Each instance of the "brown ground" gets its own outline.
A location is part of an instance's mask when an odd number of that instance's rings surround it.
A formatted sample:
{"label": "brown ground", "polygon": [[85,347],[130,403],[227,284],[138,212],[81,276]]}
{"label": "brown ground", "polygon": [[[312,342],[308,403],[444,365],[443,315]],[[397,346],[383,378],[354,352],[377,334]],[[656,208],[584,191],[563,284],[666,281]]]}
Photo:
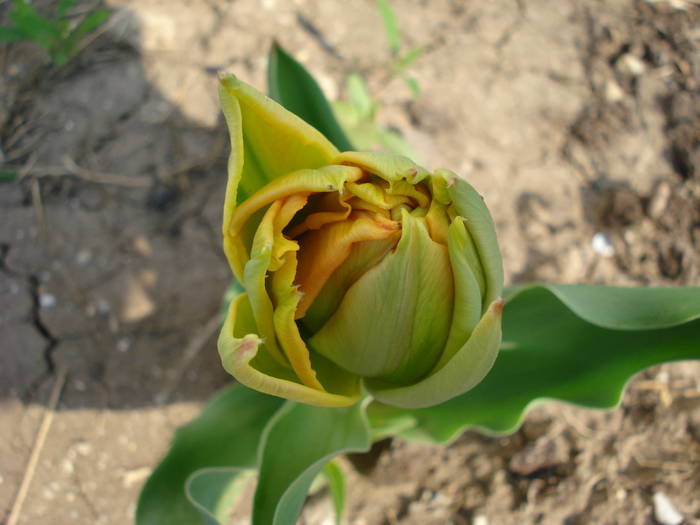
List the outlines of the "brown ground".
{"label": "brown ground", "polygon": [[[464,175],[484,194],[498,225],[509,282],[529,280],[648,285],[700,284],[700,222],[698,9],[690,1],[500,0],[494,2],[395,0],[402,30],[409,44],[427,46],[428,54],[411,68],[424,92],[414,101],[401,79],[386,80],[389,51],[372,1],[200,0],[111,0],[112,21],[69,66],[54,69],[32,43],[0,47],[0,156],[24,175],[19,182],[0,184],[0,520],[10,514],[54,384],[68,373],[20,515],[19,524],[125,524],[131,521],[139,488],[167,446],[173,428],[192,417],[205,399],[229,380],[218,364],[214,341],[220,297],[230,277],[219,247],[218,227],[225,179],[226,136],[214,93],[217,71],[228,70],[263,88],[266,50],[275,37],[313,70],[329,96],[336,97],[348,71],[362,71],[382,104],[381,120],[401,130],[429,168],[448,167]],[[349,524],[653,524],[655,494],[664,493],[688,523],[700,523],[700,369],[696,363],[678,363],[647,372],[632,383],[619,409],[602,414],[551,403],[532,412],[521,430],[508,438],[491,438],[468,432],[448,448],[428,448],[396,442],[385,447],[372,471],[360,475],[350,466]],[[329,523],[327,500],[313,496],[303,518],[307,524]],[[595,233],[607,234],[613,252],[605,257],[591,247]],[[0,3],[0,19],[4,19],[9,2]]]}

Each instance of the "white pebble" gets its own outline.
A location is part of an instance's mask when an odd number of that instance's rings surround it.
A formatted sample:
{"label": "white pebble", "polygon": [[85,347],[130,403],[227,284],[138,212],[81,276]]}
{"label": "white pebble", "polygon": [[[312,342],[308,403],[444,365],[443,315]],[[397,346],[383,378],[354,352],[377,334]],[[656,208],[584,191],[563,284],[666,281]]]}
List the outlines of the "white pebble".
{"label": "white pebble", "polygon": [[472,525],[487,525],[490,523],[485,515],[480,514],[475,516],[472,522]]}
{"label": "white pebble", "polygon": [[593,251],[600,256],[608,258],[613,256],[615,253],[614,247],[611,241],[607,235],[602,232],[598,232],[594,234],[592,239],[591,244]]}
{"label": "white pebble", "polygon": [[131,340],[127,337],[123,337],[118,340],[116,346],[117,351],[118,351],[123,353],[128,351],[131,345]]}
{"label": "white pebble", "polygon": [[51,308],[56,305],[56,298],[53,294],[49,293],[41,293],[39,297],[39,303],[42,308]]}
{"label": "white pebble", "polygon": [[653,497],[655,519],[662,525],[680,525],[684,520],[683,516],[675,507],[663,492],[656,492]]}

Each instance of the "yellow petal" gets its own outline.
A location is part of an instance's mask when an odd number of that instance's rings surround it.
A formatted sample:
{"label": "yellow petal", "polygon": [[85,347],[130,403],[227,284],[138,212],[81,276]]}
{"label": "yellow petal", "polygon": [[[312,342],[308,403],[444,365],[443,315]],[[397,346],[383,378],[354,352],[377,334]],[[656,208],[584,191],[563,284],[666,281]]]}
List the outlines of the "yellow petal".
{"label": "yellow petal", "polygon": [[299,247],[297,242],[288,238],[284,235],[283,231],[298,211],[304,207],[309,196],[305,194],[295,194],[285,199],[281,207],[274,220],[274,224],[272,257],[268,270],[270,272],[276,271],[282,266],[284,255],[290,251],[298,251]]}
{"label": "yellow petal", "polygon": [[299,170],[277,178],[261,188],[254,194],[248,198],[228,216],[228,221],[224,226],[224,250],[236,277],[241,280],[244,266],[249,256],[248,252],[249,248],[244,241],[242,234],[245,225],[254,214],[266,206],[277,200],[282,200],[297,193],[304,194],[339,191],[347,181],[352,182],[362,177],[361,169],[347,166],[327,166],[320,169]]}
{"label": "yellow petal", "polygon": [[218,349],[224,368],[242,384],[250,388],[267,394],[317,406],[332,407],[350,406],[360,399],[360,390],[356,387],[350,395],[335,394],[310,388],[295,381],[288,374],[291,370],[286,371],[277,365],[270,359],[266,359],[264,346],[261,340],[254,332],[250,333],[254,325],[247,295],[243,294],[232,301],[218,341]]}
{"label": "yellow petal", "polygon": [[295,253],[287,253],[283,264],[279,270],[273,274],[271,281],[271,287],[276,306],[273,317],[276,334],[285,354],[297,376],[305,386],[319,390],[325,391],[324,387],[318,380],[312,367],[308,350],[299,333],[294,317],[301,295],[294,283],[297,265]]}
{"label": "yellow petal", "polygon": [[256,232],[250,258],[246,263],[244,268],[242,282],[248,294],[252,310],[259,330],[271,355],[281,364],[286,364],[286,360],[278,346],[273,323],[273,306],[266,287],[266,276],[271,263],[274,234],[274,221],[282,205],[282,201],[276,201],[267,210]]}

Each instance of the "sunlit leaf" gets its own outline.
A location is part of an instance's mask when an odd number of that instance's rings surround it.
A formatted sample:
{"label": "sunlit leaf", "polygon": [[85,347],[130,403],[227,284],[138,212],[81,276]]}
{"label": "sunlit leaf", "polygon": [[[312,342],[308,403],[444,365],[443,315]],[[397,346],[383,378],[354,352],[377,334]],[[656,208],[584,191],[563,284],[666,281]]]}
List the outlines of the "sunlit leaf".
{"label": "sunlit leaf", "polygon": [[[266,425],[273,415],[283,405],[283,400],[255,392],[237,384],[224,390],[213,399],[193,422],[177,430],[169,452],[154,471],[141,492],[136,513],[136,525],[191,525],[200,523],[200,513],[186,497],[185,483],[192,474],[206,468],[221,467],[247,469],[255,467],[258,443]],[[219,503],[208,501],[207,508],[219,509]],[[221,497],[227,497],[231,494],[225,490],[220,490]],[[210,477],[206,482],[221,481]]]}
{"label": "sunlit leaf", "polygon": [[315,80],[304,67],[282,49],[278,44],[274,44],[270,52],[268,60],[268,89],[270,97],[317,129],[341,151],[349,151],[354,149],[336,120],[332,109],[319,86]]}
{"label": "sunlit leaf", "polygon": [[400,45],[400,37],[397,20],[390,3],[389,0],[377,0],[377,6],[384,25],[385,32],[387,37],[392,54],[396,55],[399,51]]}
{"label": "sunlit leaf", "polygon": [[396,430],[407,439],[448,442],[467,428],[474,427],[493,433],[507,433],[517,428],[527,408],[537,400],[554,399],[592,408],[611,408],[618,404],[626,384],[632,376],[650,366],[669,361],[700,358],[700,288],[619,288],[596,286],[551,286],[532,285],[510,290],[503,316],[503,347],[492,370],[476,388],[441,405],[417,410],[404,410],[373,403],[368,410],[374,437],[383,437]]}
{"label": "sunlit leaf", "polygon": [[368,450],[370,443],[369,432],[363,406],[360,402],[348,408],[323,408],[289,402],[286,406],[278,412],[267,428],[261,444],[259,479],[254,501],[253,525],[291,525],[295,524],[311,483],[331,458],[342,453]]}

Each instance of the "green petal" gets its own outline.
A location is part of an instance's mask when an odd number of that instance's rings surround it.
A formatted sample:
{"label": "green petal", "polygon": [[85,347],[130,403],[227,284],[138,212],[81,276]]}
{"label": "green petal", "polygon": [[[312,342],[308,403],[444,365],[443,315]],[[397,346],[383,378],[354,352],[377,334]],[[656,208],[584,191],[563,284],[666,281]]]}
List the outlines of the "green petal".
{"label": "green petal", "polygon": [[354,245],[349,256],[326,283],[319,293],[304,317],[300,320],[305,328],[312,334],[317,332],[328,320],[337,309],[348,289],[370,269],[380,262],[397,243],[394,237],[383,240],[359,242]]}
{"label": "green petal", "polygon": [[322,134],[295,115],[232,75],[227,75],[220,78],[219,91],[220,103],[229,128],[231,151],[228,163],[228,181],[225,199],[223,222],[223,232],[227,232],[237,205],[267,183],[284,174],[306,168],[318,168],[329,164],[338,151]]}
{"label": "green petal", "polygon": [[440,169],[435,171],[435,175],[445,178],[448,183],[448,192],[458,214],[465,219],[465,225],[476,249],[484,274],[486,288],[482,298],[482,311],[485,311],[488,306],[502,295],[503,283],[503,268],[494,223],[481,195],[468,183],[449,170]]}
{"label": "green petal", "polygon": [[309,346],[344,369],[364,377],[378,377],[398,383],[411,382],[428,373],[437,362],[444,346],[451,323],[453,299],[453,281],[447,248],[431,240],[424,222],[404,211],[402,237],[394,253],[388,255],[350,287],[337,310],[324,326],[309,341]]}
{"label": "green petal", "polygon": [[334,394],[313,389],[299,383],[292,371],[281,366],[272,359],[262,341],[256,334],[255,322],[247,295],[243,294],[232,301],[218,341],[219,353],[225,370],[232,375],[242,384],[250,388],[267,394],[317,406],[337,407],[350,406],[360,399],[359,387],[355,393],[350,395]]}
{"label": "green petal", "polygon": [[442,368],[416,384],[404,387],[396,388],[377,380],[365,379],[365,384],[369,392],[380,402],[403,408],[420,408],[440,404],[471,389],[483,379],[491,368],[497,355],[501,340],[501,314],[504,303],[502,299],[492,303],[466,343]]}
{"label": "green petal", "polygon": [[342,152],[333,159],[333,164],[346,164],[359,167],[391,183],[402,180],[406,180],[412,184],[416,184],[430,175],[429,172],[406,157],[389,153],[377,152]]}
{"label": "green petal", "polygon": [[481,271],[468,233],[467,232],[462,217],[457,217],[450,226],[448,230],[448,248],[454,277],[455,289],[454,306],[451,330],[443,353],[434,370],[438,370],[453,357],[468,339],[481,317],[482,311],[481,289],[475,274]]}

